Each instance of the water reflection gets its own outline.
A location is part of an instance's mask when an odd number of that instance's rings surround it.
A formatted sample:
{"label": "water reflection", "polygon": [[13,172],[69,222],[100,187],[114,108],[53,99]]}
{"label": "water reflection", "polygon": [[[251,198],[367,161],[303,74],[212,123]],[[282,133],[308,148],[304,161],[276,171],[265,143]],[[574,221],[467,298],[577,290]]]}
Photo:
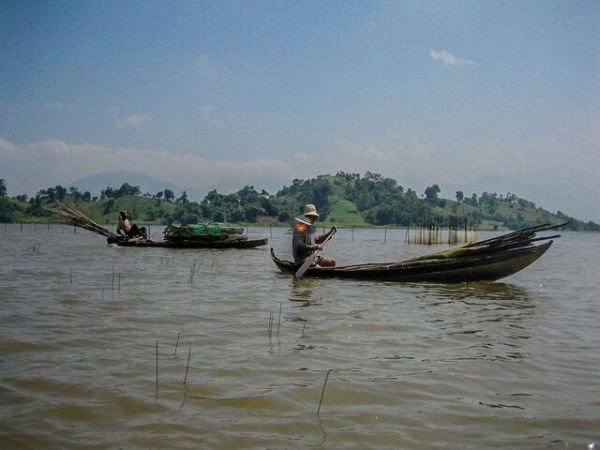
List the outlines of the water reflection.
{"label": "water reflection", "polygon": [[448,344],[444,354],[440,354],[438,360],[443,362],[474,361],[481,360],[503,362],[523,362],[530,354],[526,343],[532,336],[538,297],[536,293],[524,288],[506,283],[471,283],[455,285],[422,285],[427,301],[423,303],[427,317],[424,321],[435,327],[438,331],[437,339]]}
{"label": "water reflection", "polygon": [[523,307],[531,307],[529,303],[533,297],[532,293],[526,289],[512,284],[499,282],[479,282],[477,283],[445,284],[421,284],[420,286],[429,294],[433,295],[437,298],[452,300],[484,300],[513,301],[522,302]]}
{"label": "water reflection", "polygon": [[315,297],[313,291],[319,279],[307,277],[299,280],[292,279],[291,284],[291,289],[288,300],[294,302],[301,302],[303,307],[315,305],[319,303],[320,298]]}

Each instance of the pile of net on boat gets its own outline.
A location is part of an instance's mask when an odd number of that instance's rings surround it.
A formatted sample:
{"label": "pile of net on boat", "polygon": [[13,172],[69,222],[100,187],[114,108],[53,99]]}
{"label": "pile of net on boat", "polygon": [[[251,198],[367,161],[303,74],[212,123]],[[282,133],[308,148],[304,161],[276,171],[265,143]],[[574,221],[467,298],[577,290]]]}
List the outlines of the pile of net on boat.
{"label": "pile of net on boat", "polygon": [[206,241],[239,240],[247,240],[247,236],[243,234],[243,227],[238,227],[228,226],[224,224],[215,222],[208,223],[184,224],[172,224],[166,227],[164,231],[164,239],[171,242],[178,241]]}

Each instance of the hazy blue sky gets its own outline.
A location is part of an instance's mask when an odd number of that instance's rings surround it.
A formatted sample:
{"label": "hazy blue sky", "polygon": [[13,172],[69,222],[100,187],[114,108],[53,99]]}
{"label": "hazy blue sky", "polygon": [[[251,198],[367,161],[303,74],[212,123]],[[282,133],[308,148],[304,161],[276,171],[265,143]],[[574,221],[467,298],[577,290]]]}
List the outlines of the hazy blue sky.
{"label": "hazy blue sky", "polygon": [[31,193],[58,184],[66,185],[97,172],[128,170],[185,186],[239,189],[246,183],[273,193],[291,180],[344,170],[363,174],[368,170],[397,179],[400,185],[422,192],[427,185],[439,184],[443,197],[453,198],[455,191],[513,193],[554,211],[559,210],[584,220],[600,221],[600,1],[175,1],[47,1],[1,0],[0,5],[0,178],[5,178],[10,194]]}

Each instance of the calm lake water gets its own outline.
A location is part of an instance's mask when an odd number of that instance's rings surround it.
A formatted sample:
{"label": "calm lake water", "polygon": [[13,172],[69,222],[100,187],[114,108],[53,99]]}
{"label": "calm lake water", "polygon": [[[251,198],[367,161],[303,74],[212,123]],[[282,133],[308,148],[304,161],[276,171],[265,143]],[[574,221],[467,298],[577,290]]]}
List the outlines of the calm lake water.
{"label": "calm lake water", "polygon": [[[386,283],[306,279],[296,282],[275,270],[266,247],[248,250],[186,250],[121,248],[107,245],[103,237],[65,226],[0,225],[0,448],[5,449],[465,449],[496,448],[517,449],[582,448],[600,440],[600,234],[565,232],[542,258],[523,271],[500,282],[451,285]],[[404,231],[377,230],[340,230],[323,253],[336,256],[339,264],[398,260],[444,248],[404,244]],[[270,237],[277,254],[289,258],[292,238],[284,229],[252,229],[249,237]],[[500,233],[479,233],[481,239]]]}

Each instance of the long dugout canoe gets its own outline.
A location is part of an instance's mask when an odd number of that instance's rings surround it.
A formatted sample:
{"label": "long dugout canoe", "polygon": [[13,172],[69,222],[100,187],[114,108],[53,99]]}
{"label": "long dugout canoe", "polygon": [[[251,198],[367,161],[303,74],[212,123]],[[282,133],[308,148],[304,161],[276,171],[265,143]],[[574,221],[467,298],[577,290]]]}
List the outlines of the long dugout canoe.
{"label": "long dugout canoe", "polygon": [[[514,274],[527,267],[543,255],[554,242],[549,241],[544,244],[513,248],[498,252],[452,258],[426,259],[417,259],[391,263],[375,263],[327,268],[309,268],[304,276],[308,276],[324,278],[337,278],[399,282],[423,282],[452,283],[482,281],[494,281]],[[277,257],[271,247],[271,256],[275,264],[282,272],[295,273],[299,266],[289,261],[283,260]]]}

